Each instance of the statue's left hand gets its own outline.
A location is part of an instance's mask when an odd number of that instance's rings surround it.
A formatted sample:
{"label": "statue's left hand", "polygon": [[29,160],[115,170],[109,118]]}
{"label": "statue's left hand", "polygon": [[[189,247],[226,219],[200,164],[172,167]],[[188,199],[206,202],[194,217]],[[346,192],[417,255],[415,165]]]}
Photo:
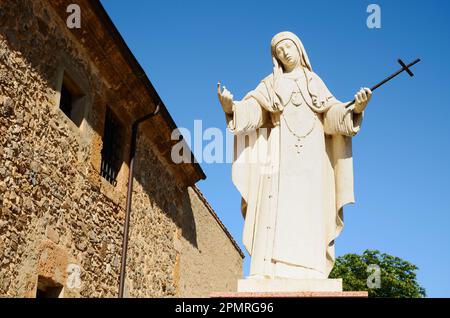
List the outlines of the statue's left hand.
{"label": "statue's left hand", "polygon": [[367,106],[372,96],[372,91],[368,88],[361,88],[361,90],[354,96],[355,98],[355,102],[354,113],[362,113]]}

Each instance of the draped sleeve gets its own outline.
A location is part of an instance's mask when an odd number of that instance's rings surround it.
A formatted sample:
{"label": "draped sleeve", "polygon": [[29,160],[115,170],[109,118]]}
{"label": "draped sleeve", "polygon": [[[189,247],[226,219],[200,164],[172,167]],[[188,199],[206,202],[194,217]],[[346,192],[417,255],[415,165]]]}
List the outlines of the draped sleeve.
{"label": "draped sleeve", "polygon": [[226,120],[228,129],[235,134],[247,133],[255,130],[266,124],[270,118],[268,110],[270,103],[270,98],[267,87],[263,80],[254,90],[250,92],[240,101],[235,102],[232,114],[226,114]]}
{"label": "draped sleeve", "polygon": [[342,135],[351,137],[355,135],[359,132],[362,122],[363,114],[358,114],[354,113],[352,107],[348,109],[346,108],[344,103],[339,102],[330,107],[330,109],[324,114],[324,130],[326,134],[331,135]]}
{"label": "draped sleeve", "polygon": [[[323,118],[324,130],[327,135],[340,135],[352,137],[358,133],[361,127],[363,117],[363,113],[357,114],[353,112],[354,105],[348,108],[345,107],[346,103],[341,102],[334,97],[317,74],[313,73],[313,79],[318,88],[319,91],[317,95],[320,99],[319,103],[325,110]],[[313,100],[316,98],[313,94]]]}

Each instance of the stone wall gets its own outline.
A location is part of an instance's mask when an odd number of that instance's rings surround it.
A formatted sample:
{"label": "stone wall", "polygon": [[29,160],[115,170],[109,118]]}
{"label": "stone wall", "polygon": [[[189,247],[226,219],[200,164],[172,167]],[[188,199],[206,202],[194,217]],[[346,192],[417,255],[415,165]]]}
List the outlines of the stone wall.
{"label": "stone wall", "polygon": [[182,203],[183,191],[177,184],[175,176],[170,173],[159,161],[152,150],[152,146],[142,133],[139,137],[139,154],[136,160],[136,180],[134,188],[130,232],[130,241],[128,259],[128,268],[134,270],[128,272],[127,293],[132,297],[151,296],[177,296],[177,278],[175,269],[179,252],[174,248],[175,238],[180,229],[177,225],[177,218],[183,211]]}
{"label": "stone wall", "polygon": [[[101,79],[78,46],[72,42],[51,17],[51,12],[38,1],[2,1],[1,8],[0,56],[0,107],[1,117],[0,154],[1,158],[0,181],[1,226],[0,231],[0,295],[34,297],[38,276],[47,277],[64,286],[64,296],[105,297],[117,295],[117,290],[123,217],[123,210],[102,191],[102,183],[95,168],[89,159],[91,148],[89,142],[96,132],[91,128],[81,132],[57,107],[56,103],[58,71],[61,59],[83,75],[86,83],[95,94],[102,94]],[[73,290],[66,285],[70,263],[80,267],[80,287],[75,281]],[[87,120],[92,122],[98,114],[91,112]]]}
{"label": "stone wall", "polygon": [[237,291],[237,281],[242,278],[242,252],[235,247],[230,241],[231,237],[224,235],[224,227],[211,207],[197,188],[189,188],[189,199],[192,210],[194,222],[191,226],[190,231],[184,231],[193,234],[192,236],[186,235],[180,237],[179,244],[179,249],[181,250],[180,261],[180,275],[179,292],[181,296],[192,297],[200,297],[207,296],[212,291]]}
{"label": "stone wall", "polygon": [[[35,297],[39,276],[63,287],[63,297],[117,297],[128,167],[127,163],[130,117],[120,103],[126,96],[116,96],[115,83],[108,83],[83,46],[77,42],[47,2],[42,0],[0,1],[0,296],[15,297]],[[210,291],[204,283],[206,279],[219,282],[217,286],[208,285],[215,290],[232,291],[235,276],[241,274],[242,259],[223,229],[213,225],[216,221],[195,198],[195,193],[178,181],[180,177],[163,158],[143,132],[139,138],[128,258],[126,295],[137,297],[170,296],[195,294],[205,296]],[[115,188],[99,176],[104,118],[106,104],[123,120],[126,139],[123,146],[124,161],[118,177],[118,183]],[[70,70],[83,88],[87,98],[87,106],[82,124],[78,126],[71,122],[58,107],[62,70]],[[228,274],[222,277],[213,264],[228,261],[208,249],[219,247],[231,255]],[[188,276],[187,271],[196,271],[195,276]]]}

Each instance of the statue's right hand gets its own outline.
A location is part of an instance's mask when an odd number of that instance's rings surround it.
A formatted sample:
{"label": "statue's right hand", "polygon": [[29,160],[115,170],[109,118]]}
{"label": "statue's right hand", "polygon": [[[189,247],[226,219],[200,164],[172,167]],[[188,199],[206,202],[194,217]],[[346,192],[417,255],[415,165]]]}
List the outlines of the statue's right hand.
{"label": "statue's right hand", "polygon": [[219,100],[225,113],[230,114],[234,113],[233,112],[233,106],[234,102],[233,100],[233,96],[230,91],[227,90],[225,86],[223,86],[223,90],[222,91],[220,81],[217,85],[217,92]]}

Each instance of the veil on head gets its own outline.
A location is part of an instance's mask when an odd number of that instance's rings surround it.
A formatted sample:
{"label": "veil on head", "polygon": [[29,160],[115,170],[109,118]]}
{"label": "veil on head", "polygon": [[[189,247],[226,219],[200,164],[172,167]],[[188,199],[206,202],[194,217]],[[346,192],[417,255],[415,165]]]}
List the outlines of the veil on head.
{"label": "veil on head", "polygon": [[277,34],[272,38],[271,45],[271,50],[272,56],[276,58],[278,60],[275,53],[275,48],[278,43],[284,40],[288,39],[292,41],[296,46],[301,56],[301,64],[302,66],[307,68],[308,70],[312,72],[312,68],[307,54],[302,43],[298,37],[293,33],[291,32],[285,31]]}

